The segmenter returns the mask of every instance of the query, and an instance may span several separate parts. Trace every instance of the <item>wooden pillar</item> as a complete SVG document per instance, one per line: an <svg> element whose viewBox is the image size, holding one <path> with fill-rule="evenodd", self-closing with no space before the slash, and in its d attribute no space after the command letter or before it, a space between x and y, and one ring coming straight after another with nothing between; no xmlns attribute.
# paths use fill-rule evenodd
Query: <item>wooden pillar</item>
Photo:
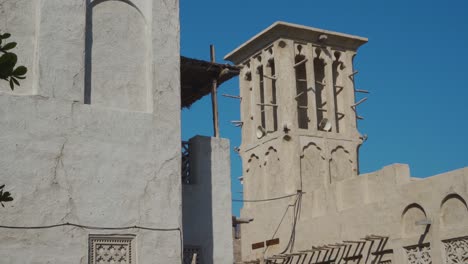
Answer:
<svg viewBox="0 0 468 264"><path fill-rule="evenodd" d="M214 137L219 138L219 123L218 112L217 91L217 77L212 79L211 95L212 103L213 121ZM211 63L215 63L216 59L215 58L215 50L214 45L210 45L210 51Z"/></svg>

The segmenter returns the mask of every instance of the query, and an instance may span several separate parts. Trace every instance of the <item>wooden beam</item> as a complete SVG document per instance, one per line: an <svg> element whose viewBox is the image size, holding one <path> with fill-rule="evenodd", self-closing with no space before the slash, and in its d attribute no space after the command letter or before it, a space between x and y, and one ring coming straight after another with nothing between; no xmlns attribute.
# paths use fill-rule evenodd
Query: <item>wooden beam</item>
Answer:
<svg viewBox="0 0 468 264"><path fill-rule="evenodd" d="M213 119L213 123L214 137L218 138L220 137L219 128L218 106L217 97L217 79L213 77L212 82L211 93L212 105ZM215 53L215 49L214 45L210 45L210 52L211 62L214 63L216 62Z"/></svg>

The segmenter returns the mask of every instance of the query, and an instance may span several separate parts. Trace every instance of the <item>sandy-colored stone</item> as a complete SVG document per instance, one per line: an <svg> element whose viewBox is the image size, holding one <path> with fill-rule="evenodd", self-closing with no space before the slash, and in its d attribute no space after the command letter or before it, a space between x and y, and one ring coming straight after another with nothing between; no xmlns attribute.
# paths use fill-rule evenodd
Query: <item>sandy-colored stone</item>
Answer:
<svg viewBox="0 0 468 264"><path fill-rule="evenodd" d="M452 250L463 250L463 243L468 244L468 210L466 201L468 197L468 167L425 179L411 179L408 165L396 164L388 166L379 171L359 176L358 159L358 150L364 139L357 130L356 121L360 101L356 102L355 96L353 59L359 46L367 42L365 38L281 22L277 22L226 56L227 59L242 67L240 78L241 93L242 143L240 152L243 162L244 200L261 200L294 194L299 190L303 191L299 206L301 210L294 230L294 206L299 196L274 201L245 203L241 211L241 218L254 218L254 222L242 226L242 250L243 260L261 259L283 252L296 252L316 246L348 240L358 240L370 234L389 236L388 249L392 249L394 253L387 253L382 263L408 263L408 257L430 254L433 263L444 263L443 259L449 254L447 245L451 245ZM280 238L280 245L253 250L252 244L273 238ZM287 247L293 232L294 247ZM328 124L320 123L326 117ZM432 223L427 226L415 223Z"/></svg>

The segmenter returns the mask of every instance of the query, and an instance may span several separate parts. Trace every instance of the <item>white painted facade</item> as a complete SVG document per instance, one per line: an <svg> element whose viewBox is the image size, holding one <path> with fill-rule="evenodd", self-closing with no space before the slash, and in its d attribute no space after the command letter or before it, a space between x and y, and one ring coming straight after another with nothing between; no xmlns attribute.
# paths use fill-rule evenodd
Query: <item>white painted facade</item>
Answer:
<svg viewBox="0 0 468 264"><path fill-rule="evenodd" d="M67 225L42 229L0 229L0 263L102 263L165 263L181 263L181 242L182 212L180 114L180 70L178 0L163 1L141 0L124 1L34 0L0 0L0 30L12 33L12 40L18 42L19 63L28 67L27 79L12 92L6 82L0 82L0 181L12 195L15 201L6 203L0 214L0 225L14 227L41 227L66 223L99 228L95 229ZM145 227L120 230L108 230L100 228L118 228L132 226ZM175 230L149 230L154 228ZM115 254L112 259L107 254Z"/></svg>

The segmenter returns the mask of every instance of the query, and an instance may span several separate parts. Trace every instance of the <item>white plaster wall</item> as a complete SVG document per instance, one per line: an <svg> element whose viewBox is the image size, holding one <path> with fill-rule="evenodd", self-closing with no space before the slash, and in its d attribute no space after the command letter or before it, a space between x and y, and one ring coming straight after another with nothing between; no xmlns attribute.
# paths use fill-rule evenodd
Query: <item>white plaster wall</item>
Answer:
<svg viewBox="0 0 468 264"><path fill-rule="evenodd" d="M91 54L91 76L90 99L92 104L116 108L120 108L137 111L147 111L147 102L146 98L148 93L147 70L148 49L147 44L147 26L145 18L138 8L125 2L117 1L105 1L95 4L90 10L92 18L87 26L92 38L89 47Z"/></svg>
<svg viewBox="0 0 468 264"><path fill-rule="evenodd" d="M230 152L229 141L224 139L196 136L190 140L190 159L191 173L194 178L194 183L189 185L183 185L183 211L184 245L189 246L201 247L201 259L202 263L211 264L233 264L233 248L231 206Z"/></svg>
<svg viewBox="0 0 468 264"><path fill-rule="evenodd" d="M48 97L60 98L67 100L83 102L85 63L85 42L86 1L36 0L38 6L36 12L37 19L35 25L37 37L36 40L36 61L34 67L29 69L30 73L26 78L31 79L31 73L34 72L33 85L33 94L37 94ZM13 14L18 13L19 8L10 10ZM20 52L18 56L24 56Z"/></svg>
<svg viewBox="0 0 468 264"><path fill-rule="evenodd" d="M178 1L145 1L148 27L146 38L148 62L144 69L149 73L144 82L152 88L144 97L145 105L154 111L140 112L129 112L125 106L116 105L112 108L84 104L86 1L30 1L38 4L35 14L27 1L5 0L0 3L2 12L9 15L0 17L0 23L8 23L12 36L25 40L25 48L17 51L19 57L28 60L34 57L29 52L36 50L36 63L25 61L29 69L26 82L15 93L28 95L11 95L1 82L0 103L0 178L15 199L0 212L0 225L19 226L39 226L69 222L83 225L115 227L136 225L157 228L176 228L182 226L180 155L180 120L179 33ZM178 231L168 232L156 232L145 230L105 231L90 230L73 227L61 227L45 230L20 230L0 229L0 259L6 263L88 263L88 235L97 233L114 234L130 233L137 235L136 242L138 263L180 263L181 243ZM127 53L133 50L120 50Z"/></svg>
<svg viewBox="0 0 468 264"><path fill-rule="evenodd" d="M162 127L154 115L105 110L86 105L39 97L19 97L2 94L0 98L1 148L0 162L2 183L10 189L15 200L7 205L0 216L1 225L26 226L38 226L69 222L85 225L114 227L138 225L147 227L166 228L179 227L181 214L179 130L177 125ZM87 256L87 234L99 232L70 227L66 227L43 231L0 230L2 237L10 237L1 241L0 258L8 256L12 263L34 263L36 257L43 260L36 263L78 263ZM179 262L180 244L178 231L164 233L145 231L130 230L104 233L135 233L137 237L137 250L141 263L148 263L154 259L159 259L174 263ZM179 117L176 111L166 113L174 118ZM63 259L63 252L67 252L67 258Z"/></svg>
<svg viewBox="0 0 468 264"><path fill-rule="evenodd" d="M36 27L37 11L38 1L24 0L13 1L11 0L0 0L0 27L1 33L10 33L13 35L6 41L17 42L18 46L13 51L20 56L18 56L18 65L26 66L30 71L28 74L29 78L21 82L21 86L15 89L14 93L19 94L31 94L33 89L33 75L31 72L34 64L36 52ZM2 81L0 84L0 91L5 92L12 93L8 83Z"/></svg>

